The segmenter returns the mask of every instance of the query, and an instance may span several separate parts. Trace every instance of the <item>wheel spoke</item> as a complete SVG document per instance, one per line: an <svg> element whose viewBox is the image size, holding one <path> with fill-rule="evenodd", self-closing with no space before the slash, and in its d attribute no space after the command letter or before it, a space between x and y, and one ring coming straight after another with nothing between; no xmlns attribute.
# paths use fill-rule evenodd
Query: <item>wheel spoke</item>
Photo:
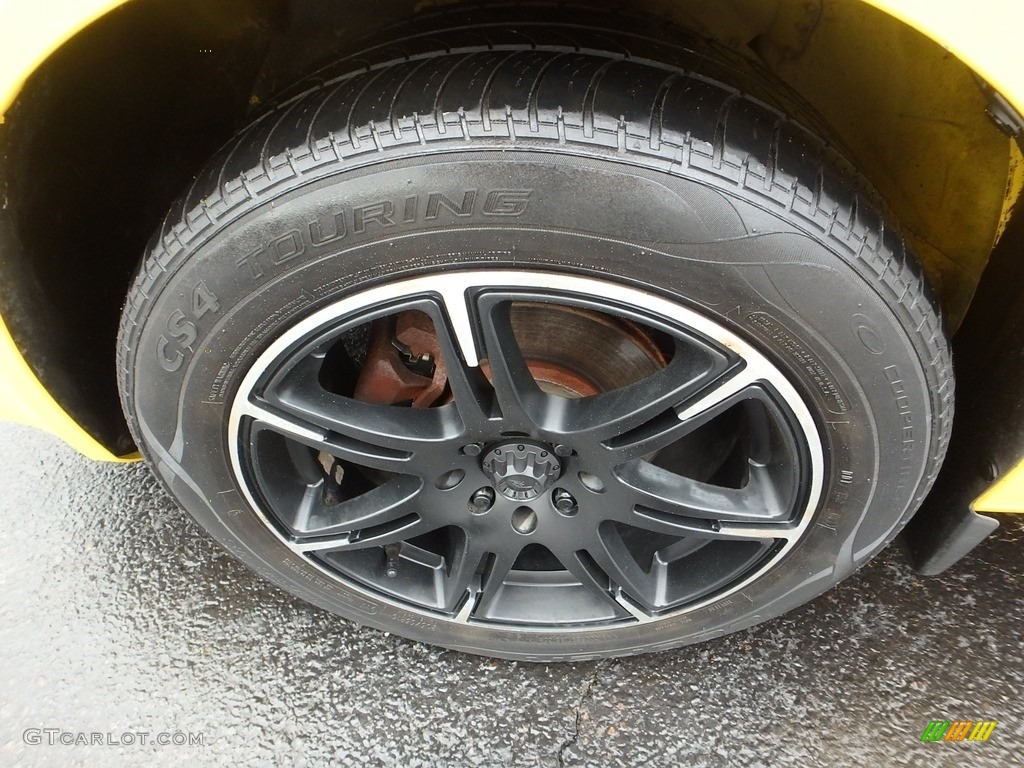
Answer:
<svg viewBox="0 0 1024 768"><path fill-rule="evenodd" d="M548 398L539 388L529 368L515 337L511 319L511 302L499 301L485 295L478 302L481 319L481 329L492 385L505 429L519 429L529 432Z"/></svg>
<svg viewBox="0 0 1024 768"><path fill-rule="evenodd" d="M791 540L800 532L795 523L753 523L723 522L684 517L641 507L633 509L631 514L621 520L627 524L645 530L670 536L687 537L709 540Z"/></svg>
<svg viewBox="0 0 1024 768"><path fill-rule="evenodd" d="M416 409L362 402L326 390L319 384L318 375L322 361L310 354L287 372L274 378L264 389L262 399L274 409L289 414L303 423L338 434L360 443L413 453L457 438L461 431L461 425L453 410L446 407ZM259 409L260 405L249 401L245 409Z"/></svg>
<svg viewBox="0 0 1024 768"><path fill-rule="evenodd" d="M416 500L420 492L418 478L399 477L349 500L336 505L324 505L316 493L308 495L293 525L297 533L292 544L293 549L301 552L349 550L397 542L428 532L432 526L416 511Z"/></svg>
<svg viewBox="0 0 1024 768"><path fill-rule="evenodd" d="M448 381L456 407L466 429L472 432L478 432L485 428L490 418L490 388L480 368L479 354L472 330L474 321L470 313L466 297L462 292L453 290L441 295L441 306L433 305L425 310L431 316L440 349L444 360Z"/></svg>
<svg viewBox="0 0 1024 768"><path fill-rule="evenodd" d="M451 554L452 560L445 583L444 592L444 611L455 612L468 601L471 612L477 594L482 590L478 572L481 562L488 553L486 547L482 546L483 536L463 530L463 535Z"/></svg>
<svg viewBox="0 0 1024 768"><path fill-rule="evenodd" d="M324 429L317 425L305 423L303 419L277 411L266 405L248 402L242 413L253 420L252 439L256 438L261 431L268 430L314 450L326 453L338 459L369 468L400 474L408 473L412 467L413 453L351 438L344 434Z"/></svg>
<svg viewBox="0 0 1024 768"><path fill-rule="evenodd" d="M581 437L602 440L612 440L653 420L667 411L692 398L730 370L730 361L724 354L704 347L699 347L677 340L675 352L669 364L652 374L618 389L568 403L562 416L562 429Z"/></svg>
<svg viewBox="0 0 1024 768"><path fill-rule="evenodd" d="M616 598L617 585L613 584L606 573L599 568L593 558L584 550L555 552L556 556L569 573L580 582L585 589L605 603L619 609L623 607Z"/></svg>
<svg viewBox="0 0 1024 768"><path fill-rule="evenodd" d="M631 613L630 607L639 606L642 610L641 615L649 615L657 610L658 606L655 601L656 585L652 577L641 569L617 533L613 530L605 528L598 532L598 540L587 549L587 554L608 579L607 591L615 604ZM621 596L628 598L628 603L621 600ZM599 575L594 583L600 585Z"/></svg>
<svg viewBox="0 0 1024 768"><path fill-rule="evenodd" d="M635 460L617 467L614 472L618 487L613 487L613 491L626 503L622 506L647 508L666 515L711 520L753 522L775 521L784 519L789 511L776 489L771 471L765 467L749 464L749 479L742 488L731 488L702 482L682 476L642 460Z"/></svg>
<svg viewBox="0 0 1024 768"><path fill-rule="evenodd" d="M451 286L444 284L438 290L444 310L443 322L439 324L435 321L438 331L442 326L446 333L451 347L469 368L478 368L480 364L480 355L476 343L474 333L475 320L470 310L470 304L464 287L459 285Z"/></svg>
<svg viewBox="0 0 1024 768"><path fill-rule="evenodd" d="M491 561L483 576L480 592L471 614L477 617L486 617L489 610L493 605L501 589L505 583L521 549L494 547L501 551L491 553Z"/></svg>
<svg viewBox="0 0 1024 768"><path fill-rule="evenodd" d="M677 419L699 425L722 413L742 398L738 396L762 380L764 372L746 361L744 367L732 375L722 377L715 380L710 387L703 389L692 398L676 407Z"/></svg>
<svg viewBox="0 0 1024 768"><path fill-rule="evenodd" d="M672 377L672 365L649 378L677 383L673 389L668 389L658 398L637 409L636 417L630 419L631 425L621 429L604 442L604 446L611 451L610 462L616 464L657 452L697 430L745 399L759 380L756 372L744 365L723 367L720 362L716 368L684 380ZM661 381L655 381L645 386L655 389ZM643 393L637 392L636 397L642 397Z"/></svg>
<svg viewBox="0 0 1024 768"><path fill-rule="evenodd" d="M655 556L657 561L663 564L670 564L693 554L710 543L710 539L691 537L681 539L658 551Z"/></svg>

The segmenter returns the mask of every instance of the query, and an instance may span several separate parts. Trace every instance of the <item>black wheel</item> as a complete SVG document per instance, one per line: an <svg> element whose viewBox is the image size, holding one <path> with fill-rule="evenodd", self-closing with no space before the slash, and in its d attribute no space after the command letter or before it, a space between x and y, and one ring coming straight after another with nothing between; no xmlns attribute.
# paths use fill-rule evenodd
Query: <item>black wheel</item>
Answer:
<svg viewBox="0 0 1024 768"><path fill-rule="evenodd" d="M769 105L677 65L567 43L561 28L557 43L445 45L413 39L400 59L361 65L289 100L250 126L196 182L156 235L126 304L120 342L122 396L137 442L169 491L229 550L282 588L350 619L420 640L477 653L550 660L634 653L708 639L778 615L837 583L890 541L923 498L942 460L951 420L952 380L942 325L896 229L886 224L872 195L815 136Z"/></svg>

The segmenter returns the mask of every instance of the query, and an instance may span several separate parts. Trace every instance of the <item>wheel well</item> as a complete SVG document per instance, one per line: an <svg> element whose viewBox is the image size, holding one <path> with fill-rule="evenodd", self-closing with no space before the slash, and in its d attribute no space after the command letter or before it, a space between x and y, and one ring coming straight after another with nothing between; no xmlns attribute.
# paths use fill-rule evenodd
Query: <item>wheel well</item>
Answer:
<svg viewBox="0 0 1024 768"><path fill-rule="evenodd" d="M213 4L195 0L134 0L91 24L56 52L31 77L0 128L0 311L26 360L59 403L95 437L118 454L132 450L115 389L114 340L127 287L147 241L163 215L213 153L244 123L252 107L332 57L352 50L356 38L407 17L423 6L459 7L459 2L396 0L227 0ZM774 72L822 117L845 154L876 186L906 230L952 328L961 320L1013 201L1007 179L1012 143L986 114L988 99L971 71L942 48L899 21L863 3L792 0L689 0L646 0L629 4L631 11L654 14L715 39ZM539 6L518 6L518 14L547 13Z"/></svg>

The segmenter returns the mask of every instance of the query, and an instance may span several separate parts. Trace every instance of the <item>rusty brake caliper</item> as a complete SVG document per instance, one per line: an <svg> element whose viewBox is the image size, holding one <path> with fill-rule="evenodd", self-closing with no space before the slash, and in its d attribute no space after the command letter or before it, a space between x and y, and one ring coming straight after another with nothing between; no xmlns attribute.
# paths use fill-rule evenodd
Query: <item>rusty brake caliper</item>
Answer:
<svg viewBox="0 0 1024 768"><path fill-rule="evenodd" d="M410 402L413 408L427 408L435 404L444 394L447 384L447 372L432 321L426 313L410 310L374 322L369 350L358 379L353 396L355 400L382 405L391 405Z"/></svg>

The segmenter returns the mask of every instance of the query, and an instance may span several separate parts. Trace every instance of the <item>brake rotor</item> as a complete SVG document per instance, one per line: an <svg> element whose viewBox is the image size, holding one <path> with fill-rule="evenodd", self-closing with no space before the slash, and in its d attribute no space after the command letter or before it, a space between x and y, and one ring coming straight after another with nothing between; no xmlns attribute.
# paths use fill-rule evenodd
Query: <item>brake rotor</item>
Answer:
<svg viewBox="0 0 1024 768"><path fill-rule="evenodd" d="M602 313L564 305L516 302L511 307L511 322L514 334L528 368L540 388L547 393L569 398L586 397L620 388L649 376L667 364L666 357L649 333L636 323ZM430 317L421 311L409 310L374 322L367 356L358 378L353 396L356 400L389 405L406 404L419 408L443 404L452 398L447 383L447 370ZM490 380L490 368L486 360L481 363L481 371Z"/></svg>
<svg viewBox="0 0 1024 768"><path fill-rule="evenodd" d="M650 335L638 324L602 313L563 305L532 303L514 303L510 311L513 330L529 369L542 390L566 397L583 397L614 390L645 378L666 365L667 360Z"/></svg>

